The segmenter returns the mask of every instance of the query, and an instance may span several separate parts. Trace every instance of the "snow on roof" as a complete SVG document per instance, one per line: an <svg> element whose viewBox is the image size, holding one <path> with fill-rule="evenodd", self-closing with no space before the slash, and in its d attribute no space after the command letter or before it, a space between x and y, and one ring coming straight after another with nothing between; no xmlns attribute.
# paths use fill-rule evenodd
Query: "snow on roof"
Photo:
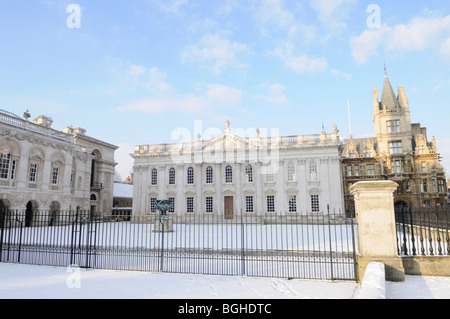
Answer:
<svg viewBox="0 0 450 319"><path fill-rule="evenodd" d="M114 188L113 197L129 198L133 198L133 185L131 184L116 182L114 182Z"/></svg>

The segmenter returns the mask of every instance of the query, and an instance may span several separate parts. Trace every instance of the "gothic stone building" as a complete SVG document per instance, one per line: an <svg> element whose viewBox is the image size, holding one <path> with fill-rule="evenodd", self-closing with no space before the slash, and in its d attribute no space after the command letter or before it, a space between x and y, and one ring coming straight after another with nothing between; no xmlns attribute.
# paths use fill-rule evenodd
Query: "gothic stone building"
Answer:
<svg viewBox="0 0 450 319"><path fill-rule="evenodd" d="M343 155L345 202L346 209L351 211L354 207L353 198L348 190L351 185L359 181L376 180L391 180L399 184L399 189L394 193L395 203L414 206L437 206L444 205L447 200L447 191L445 172L439 161L440 155L437 150L436 139L428 140L427 129L419 124L412 124L410 118L410 111L409 104L404 87L400 87L396 96L386 74L384 81L381 101L379 101L379 93L376 88L373 93L373 123L375 136L368 138L351 138L345 141L346 146Z"/></svg>
<svg viewBox="0 0 450 319"><path fill-rule="evenodd" d="M39 116L32 122L28 120L30 116L26 111L23 118L6 111L0 110L0 208L26 212L27 220L32 221L35 210L56 212L66 210L81 210L99 213L111 213L113 194L113 180L115 167L114 154L117 147L86 135L85 129L66 127L61 132L52 128L52 119L46 116Z"/></svg>
<svg viewBox="0 0 450 319"><path fill-rule="evenodd" d="M339 137L337 127L329 135L323 131L316 135L273 137L260 137L260 131L256 129L256 137L243 138L231 132L228 121L225 131L214 138L202 141L199 135L197 141L185 143L136 146L134 157L134 187L133 216L146 216L158 213L155 206L155 200L170 200L174 203L170 213L181 215L213 216L217 218L232 219L241 216L250 216L297 215L326 214L328 208L338 213L343 212L343 195L341 169L341 155L343 144Z"/></svg>

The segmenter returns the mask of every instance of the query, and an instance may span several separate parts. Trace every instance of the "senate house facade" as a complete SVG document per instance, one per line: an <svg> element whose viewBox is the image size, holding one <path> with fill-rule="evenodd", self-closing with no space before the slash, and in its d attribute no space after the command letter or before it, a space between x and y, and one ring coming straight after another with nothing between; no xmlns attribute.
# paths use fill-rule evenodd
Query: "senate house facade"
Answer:
<svg viewBox="0 0 450 319"><path fill-rule="evenodd" d="M161 199L172 199L173 205L169 213L208 216L229 219L241 216L300 215L326 214L329 208L337 213L343 213L343 191L341 171L341 154L343 145L335 126L332 133L321 132L315 135L283 136L277 137L260 137L260 131L256 130L255 136L244 138L234 134L228 121L223 133L212 139L203 140L199 138L196 142L137 146L134 155L134 188L133 215L147 216L157 213L155 201Z"/></svg>

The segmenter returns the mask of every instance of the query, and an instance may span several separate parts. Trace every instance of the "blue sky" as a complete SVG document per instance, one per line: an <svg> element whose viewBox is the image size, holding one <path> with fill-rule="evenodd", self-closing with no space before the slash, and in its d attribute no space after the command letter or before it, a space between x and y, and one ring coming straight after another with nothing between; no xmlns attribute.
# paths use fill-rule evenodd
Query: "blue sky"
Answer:
<svg viewBox="0 0 450 319"><path fill-rule="evenodd" d="M351 102L352 136L373 136L372 117L372 92L374 88L382 89L385 62L393 88L404 85L410 104L412 123L419 122L428 128L429 140L436 136L446 170L450 171L450 146L448 106L450 98L450 2L446 0L417 1L297 0L118 0L114 1L98 0L2 0L0 10L0 108L20 115L28 108L33 117L43 114L52 117L56 130L71 125L85 128L89 135L119 146L116 158L119 173L125 178L131 170L132 160L128 155L136 145L173 142L172 133L178 128L184 128L194 133L194 121L201 120L203 130L210 128L224 129L227 118L233 127L249 131L257 128L276 129L283 135L318 134L323 124L328 132L335 123L344 137L349 135L347 100ZM74 16L75 11L66 10L73 3L81 9L81 16ZM74 27L69 22L81 22Z"/></svg>

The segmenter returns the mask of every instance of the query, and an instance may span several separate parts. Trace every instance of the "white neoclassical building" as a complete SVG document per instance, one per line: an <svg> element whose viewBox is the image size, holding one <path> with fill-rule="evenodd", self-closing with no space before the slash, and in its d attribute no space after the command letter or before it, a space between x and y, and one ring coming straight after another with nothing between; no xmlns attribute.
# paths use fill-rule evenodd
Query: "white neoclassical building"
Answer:
<svg viewBox="0 0 450 319"><path fill-rule="evenodd" d="M343 211L343 190L341 170L341 155L343 144L334 125L332 133L321 132L315 135L268 137L260 137L260 131L256 129L256 136L243 138L233 133L227 120L226 130L212 139L202 140L200 134L195 142L136 146L134 155L134 181L133 216L143 216L157 214L155 200L172 200L174 204L170 212L179 215L205 215L219 218L232 219L236 217L253 215L326 214L328 208L338 213Z"/></svg>
<svg viewBox="0 0 450 319"><path fill-rule="evenodd" d="M0 110L0 209L18 210L26 211L27 221L33 221L33 214L36 210L43 211L83 210L98 213L111 213L113 197L113 180L115 168L114 153L117 147L86 135L86 131L81 128L66 127L61 131L52 128L52 119L47 116L39 116L33 121L29 120L30 115L27 111L22 118L8 111Z"/></svg>

